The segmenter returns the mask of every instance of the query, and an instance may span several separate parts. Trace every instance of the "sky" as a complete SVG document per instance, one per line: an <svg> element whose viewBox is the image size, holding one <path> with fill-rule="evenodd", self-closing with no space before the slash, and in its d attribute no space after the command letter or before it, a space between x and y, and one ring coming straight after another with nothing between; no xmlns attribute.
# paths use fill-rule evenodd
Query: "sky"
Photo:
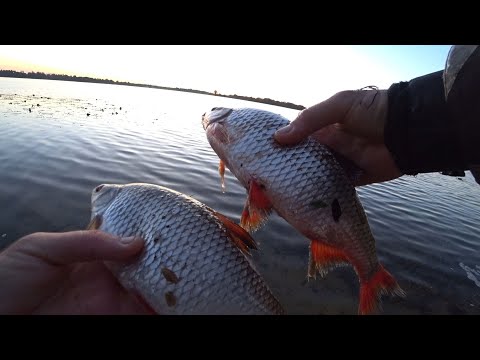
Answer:
<svg viewBox="0 0 480 360"><path fill-rule="evenodd" d="M352 46L340 45L182 45L0 45L0 68L27 72L34 71L73 75L171 87L176 87L239 95L267 98L309 106L324 100L339 91L373 85L386 89L394 82L407 81L415 77L443 69L451 45L356 45Z"/></svg>

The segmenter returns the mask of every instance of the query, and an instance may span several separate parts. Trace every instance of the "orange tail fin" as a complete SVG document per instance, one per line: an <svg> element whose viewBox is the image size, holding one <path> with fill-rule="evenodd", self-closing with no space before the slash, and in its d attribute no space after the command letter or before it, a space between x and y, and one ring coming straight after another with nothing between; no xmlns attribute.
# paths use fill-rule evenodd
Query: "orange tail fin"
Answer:
<svg viewBox="0 0 480 360"><path fill-rule="evenodd" d="M405 297L405 292L400 287L392 275L389 273L380 264L379 270L365 283L361 284L360 291L360 301L358 313L361 315L366 315L374 312L380 310L381 306L381 300L380 298L382 294L387 294Z"/></svg>

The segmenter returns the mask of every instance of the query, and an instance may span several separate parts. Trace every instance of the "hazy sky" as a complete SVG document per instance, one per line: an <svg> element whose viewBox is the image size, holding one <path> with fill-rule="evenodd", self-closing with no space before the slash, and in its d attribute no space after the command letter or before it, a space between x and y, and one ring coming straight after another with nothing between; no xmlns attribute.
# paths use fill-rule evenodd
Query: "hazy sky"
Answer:
<svg viewBox="0 0 480 360"><path fill-rule="evenodd" d="M276 45L191 45L92 45L0 45L0 69L9 69L21 71L38 71L116 80L173 87L188 88L213 92L270 98L310 106L344 89L355 89L370 85L386 88L394 82L409 80L414 77L443 69L450 46L428 45L403 46L396 45L370 46Z"/></svg>

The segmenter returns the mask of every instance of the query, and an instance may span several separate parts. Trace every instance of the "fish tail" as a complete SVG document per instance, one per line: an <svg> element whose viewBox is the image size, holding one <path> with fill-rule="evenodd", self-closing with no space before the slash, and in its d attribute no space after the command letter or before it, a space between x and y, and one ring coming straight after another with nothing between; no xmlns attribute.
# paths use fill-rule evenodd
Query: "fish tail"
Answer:
<svg viewBox="0 0 480 360"><path fill-rule="evenodd" d="M394 277L380 265L378 269L369 280L361 284L360 291L360 302L358 312L361 315L365 315L373 313L381 308L380 298L382 294L397 295L395 296L405 297L405 292L400 287Z"/></svg>

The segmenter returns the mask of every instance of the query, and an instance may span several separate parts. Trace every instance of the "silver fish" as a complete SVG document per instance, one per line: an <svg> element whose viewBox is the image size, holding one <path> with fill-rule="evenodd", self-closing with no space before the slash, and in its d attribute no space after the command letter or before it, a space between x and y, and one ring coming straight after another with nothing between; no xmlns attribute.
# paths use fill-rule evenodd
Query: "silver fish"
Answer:
<svg viewBox="0 0 480 360"><path fill-rule="evenodd" d="M296 146L280 146L274 139L274 132L289 124L289 120L275 113L251 108L232 109L226 108L215 108L202 116L202 121L209 143L220 159L220 174L225 166L230 170L247 190L248 194L240 223L246 230L253 232L265 223L272 209L310 240L310 256L307 277L314 277L318 271L323 276L333 267L348 264L352 265L360 280L360 293L359 314L370 314L380 307L380 294L386 293L404 296L404 292L393 278L378 261L374 239L365 213L354 186L355 167L347 161L311 137Z"/></svg>
<svg viewBox="0 0 480 360"><path fill-rule="evenodd" d="M143 251L135 261L127 264L108 262L107 265L123 286L138 296L157 314L282 314L284 310L255 268L249 256L250 250L256 248L255 242L246 231L226 217L194 199L183 194L161 186L150 184L135 183L126 185L108 184L99 185L92 191L91 202L91 221L88 229L99 229L118 236L141 236L146 242Z"/></svg>

